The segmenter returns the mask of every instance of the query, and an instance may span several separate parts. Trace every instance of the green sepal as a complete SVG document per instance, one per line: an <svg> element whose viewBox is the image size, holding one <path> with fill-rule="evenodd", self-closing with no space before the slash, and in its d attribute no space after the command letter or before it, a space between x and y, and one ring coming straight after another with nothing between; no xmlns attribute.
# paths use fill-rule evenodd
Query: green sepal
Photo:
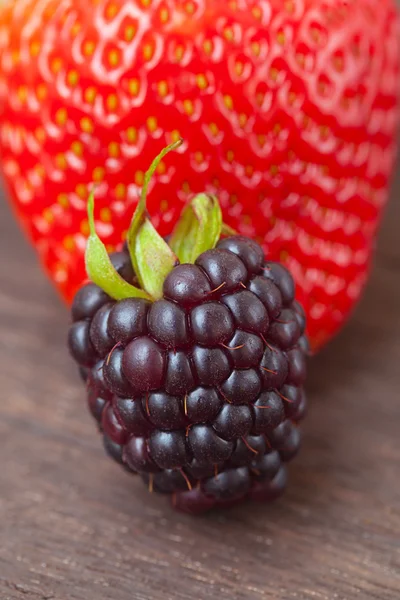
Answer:
<svg viewBox="0 0 400 600"><path fill-rule="evenodd" d="M149 295L144 291L126 282L119 274L114 267L105 246L97 234L95 229L94 212L94 192L92 191L89 196L87 208L90 233L86 247L85 256L86 270L91 281L97 285L112 298L116 300L120 300L132 297L150 299Z"/></svg>
<svg viewBox="0 0 400 600"><path fill-rule="evenodd" d="M177 149L182 143L181 139L164 149L153 162L146 174L140 199L132 220L128 233L127 240L131 261L140 284L155 300L162 297L164 280L169 273L178 263L178 259L170 247L158 233L152 224L147 213L146 202L148 188L150 181L162 159L171 151Z"/></svg>
<svg viewBox="0 0 400 600"><path fill-rule="evenodd" d="M217 197L203 193L195 196L191 202L183 211L181 217L176 226L171 237L170 246L177 256L181 263L194 263L200 254L215 247L220 238L222 229L222 213Z"/></svg>
<svg viewBox="0 0 400 600"><path fill-rule="evenodd" d="M228 237L234 236L238 235L238 232L227 224L223 223L222 225L221 234Z"/></svg>

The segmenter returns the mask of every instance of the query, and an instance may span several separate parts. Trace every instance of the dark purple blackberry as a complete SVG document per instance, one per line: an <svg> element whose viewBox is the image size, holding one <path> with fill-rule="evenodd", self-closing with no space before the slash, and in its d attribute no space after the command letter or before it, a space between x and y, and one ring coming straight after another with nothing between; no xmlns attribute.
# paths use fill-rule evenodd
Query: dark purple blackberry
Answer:
<svg viewBox="0 0 400 600"><path fill-rule="evenodd" d="M184 430L178 431L171 431L157 430L152 433L148 442L150 454L154 461L160 468L165 469L183 468L190 462L190 449L186 442L186 438Z"/></svg>
<svg viewBox="0 0 400 600"><path fill-rule="evenodd" d="M179 307L176 303L164 299L153 303L149 311L148 318L148 328L149 334L161 344L166 347L175 349L183 347L187 345L189 340L188 333L187 319L186 314L183 308Z"/></svg>
<svg viewBox="0 0 400 600"><path fill-rule="evenodd" d="M132 470L141 474L148 473L156 473L160 471L160 469L153 460L150 454L148 446L148 438L144 437L131 436L123 449L123 460Z"/></svg>
<svg viewBox="0 0 400 600"><path fill-rule="evenodd" d="M121 398L115 396L113 400L113 407L117 418L121 425L126 429L128 433L134 436L148 436L154 428L147 415L146 414L146 407L144 399L140 398Z"/></svg>
<svg viewBox="0 0 400 600"><path fill-rule="evenodd" d="M99 360L88 372L87 380L87 384L90 388L90 390L94 390L97 395L109 401L111 401L113 395L108 386L104 378L104 360Z"/></svg>
<svg viewBox="0 0 400 600"><path fill-rule="evenodd" d="M188 433L188 444L194 456L200 463L212 465L229 459L234 449L233 442L225 440L216 433L212 426L204 424L198 424L191 427Z"/></svg>
<svg viewBox="0 0 400 600"><path fill-rule="evenodd" d="M193 424L210 422L219 414L222 404L222 400L217 392L215 388L198 387L185 396L184 402L185 413L189 423Z"/></svg>
<svg viewBox="0 0 400 600"><path fill-rule="evenodd" d="M190 324L193 339L198 343L205 346L212 347L226 343L232 336L235 330L233 317L229 309L220 303L216 301L202 304L192 309L190 316Z"/></svg>
<svg viewBox="0 0 400 600"><path fill-rule="evenodd" d="M78 292L74 305L70 339L71 354L86 373L90 410L102 429L107 452L130 471L140 474L150 490L171 495L175 506L186 512L200 512L219 505L226 506L247 497L263 501L275 499L286 487L285 462L294 457L300 447L300 432L296 424L306 413L306 399L302 386L306 377L304 313L294 298L293 278L281 265L266 263L260 246L247 238L236 236L221 240L215 248L199 255L193 264L182 264L171 268L156 302L137 297L113 300L92 283ZM126 263L126 252L113 257L114 266L127 281L136 282L133 270Z"/></svg>
<svg viewBox="0 0 400 600"><path fill-rule="evenodd" d="M217 249L224 249L234 254L239 257L246 267L250 275L260 273L264 262L264 253L261 247L254 241L249 238L242 236L233 236L221 240L217 245Z"/></svg>
<svg viewBox="0 0 400 600"><path fill-rule="evenodd" d="M301 332L295 311L286 308L281 311L278 319L271 323L268 337L272 342L283 350L288 350L294 347L300 338Z"/></svg>
<svg viewBox="0 0 400 600"><path fill-rule="evenodd" d="M110 352L114 345L113 339L108 332L108 325L109 317L115 303L106 303L98 310L91 321L90 332L90 340L98 355L103 358Z"/></svg>
<svg viewBox="0 0 400 600"><path fill-rule="evenodd" d="M229 358L227 354L223 349L215 348L207 348L196 346L192 350L192 359L195 373L198 381L201 385L210 386L217 386L225 381L229 376L231 372L231 367Z"/></svg>
<svg viewBox="0 0 400 600"><path fill-rule="evenodd" d="M230 441L235 441L247 435L252 428L253 422L251 410L250 406L240 405L225 404L216 418L213 423L213 428L221 438Z"/></svg>
<svg viewBox="0 0 400 600"><path fill-rule="evenodd" d="M148 395L146 402L146 412L150 421L154 427L165 431L184 430L186 421L185 420L184 409L182 399L178 397L172 396L163 392L156 392Z"/></svg>
<svg viewBox="0 0 400 600"><path fill-rule="evenodd" d="M282 464L280 455L277 450L272 450L270 449L265 451L262 455L258 455L253 458L250 469L257 481L262 482L273 480L281 468Z"/></svg>
<svg viewBox="0 0 400 600"><path fill-rule="evenodd" d="M228 378L220 387L221 393L226 401L232 404L249 404L255 401L261 391L262 384L259 370L248 368L250 369L233 370Z"/></svg>
<svg viewBox="0 0 400 600"><path fill-rule="evenodd" d="M95 363L98 357L90 339L90 321L86 320L78 321L72 324L69 331L68 342L71 355L80 366L89 367Z"/></svg>
<svg viewBox="0 0 400 600"><path fill-rule="evenodd" d="M248 277L247 270L242 260L229 251L222 251L222 249L214 249L205 252L196 260L196 264L201 267L208 277L213 289L219 289L223 293L233 292L239 289L247 281Z"/></svg>
<svg viewBox="0 0 400 600"><path fill-rule="evenodd" d="M279 497L285 491L287 484L287 472L284 466L281 466L279 470L273 479L259 482L255 481L250 493L250 499L260 502L269 502Z"/></svg>
<svg viewBox="0 0 400 600"><path fill-rule="evenodd" d="M102 414L104 409L107 404L107 400L103 397L99 396L96 389L93 388L88 390L88 405L90 412L95 420L100 424L102 419Z"/></svg>
<svg viewBox="0 0 400 600"><path fill-rule="evenodd" d="M103 372L104 380L108 388L111 393L123 397L133 397L134 391L131 385L123 373L123 368L122 363L124 355L124 349L120 346L113 349L103 364Z"/></svg>
<svg viewBox="0 0 400 600"><path fill-rule="evenodd" d="M306 356L304 352L300 347L297 347L292 349L286 353L288 364L288 371L287 382L296 385L301 385L306 381L307 371Z"/></svg>
<svg viewBox="0 0 400 600"><path fill-rule="evenodd" d="M263 276L258 276L251 279L248 289L260 299L266 308L271 319L274 319L278 317L283 306L283 302L282 295L279 289L272 280L270 280Z"/></svg>
<svg viewBox="0 0 400 600"><path fill-rule="evenodd" d="M223 296L222 301L230 310L235 320L237 328L256 333L266 334L269 327L269 319L267 309L258 297L248 290L242 290L234 294Z"/></svg>
<svg viewBox="0 0 400 600"><path fill-rule="evenodd" d="M287 269L282 264L271 262L265 263L263 274L265 277L273 281L278 288L281 294L284 305L288 306L293 303L295 295L295 285L293 277Z"/></svg>
<svg viewBox="0 0 400 600"><path fill-rule="evenodd" d="M167 358L167 364L165 380L165 389L168 394L181 396L190 392L195 386L195 381L191 364L190 358L184 351L170 351Z"/></svg>
<svg viewBox="0 0 400 600"><path fill-rule="evenodd" d="M104 448L106 452L113 460L122 465L124 464L123 458L122 453L123 455L123 446L119 445L106 435L103 435L103 442Z"/></svg>
<svg viewBox="0 0 400 600"><path fill-rule="evenodd" d="M240 467L235 469L228 469L209 479L206 479L202 484L202 488L205 494L220 501L242 498L247 494L251 487L251 476L247 467Z"/></svg>
<svg viewBox="0 0 400 600"><path fill-rule="evenodd" d="M104 408L102 412L102 429L107 436L112 440L118 444L122 446L127 442L128 438L128 433L124 426L120 422L117 417L111 404L107 404Z"/></svg>
<svg viewBox="0 0 400 600"><path fill-rule="evenodd" d="M276 391L264 391L253 404L254 418L252 433L257 434L265 434L267 435L279 425L284 419L285 415L284 402Z"/></svg>
<svg viewBox="0 0 400 600"><path fill-rule="evenodd" d="M147 313L152 304L146 300L135 298L129 298L116 303L110 313L108 324L108 332L115 343L127 344L135 338L147 334Z"/></svg>
<svg viewBox="0 0 400 600"><path fill-rule="evenodd" d="M93 283L88 283L81 287L77 292L73 301L71 309L72 317L73 321L80 321L84 319L91 319L96 313L106 302L110 301L110 297L98 286Z"/></svg>
<svg viewBox="0 0 400 600"><path fill-rule="evenodd" d="M205 301L206 299L210 299L212 288L209 280L203 270L195 265L187 264L183 264L174 268L164 281L164 297L176 302L184 308L186 308Z"/></svg>
<svg viewBox="0 0 400 600"><path fill-rule="evenodd" d="M122 363L122 369L126 378L131 384L133 389L138 393L147 392L151 390L156 390L162 387L165 368L165 353L159 345L151 338L147 336L142 336L130 342L123 352Z"/></svg>

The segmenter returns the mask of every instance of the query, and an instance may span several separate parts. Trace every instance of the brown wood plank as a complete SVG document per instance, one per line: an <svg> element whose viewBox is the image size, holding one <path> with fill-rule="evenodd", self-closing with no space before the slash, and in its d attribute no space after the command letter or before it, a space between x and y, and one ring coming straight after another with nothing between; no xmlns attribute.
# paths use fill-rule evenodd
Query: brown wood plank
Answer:
<svg viewBox="0 0 400 600"><path fill-rule="evenodd" d="M306 424L304 449L291 468L290 488L284 499L271 507L249 505L197 519L176 514L161 497L147 495L140 482L120 471L106 458L84 404L82 387L64 347L69 316L35 263L34 255L19 233L4 202L0 206L0 445L2 461L0 472L0 599L104 600L259 599L268 598L306 600L396 599L400 597L400 490L399 478L400 296L400 180L399 176L381 234L375 268L367 291L350 324L334 342L313 361L309 386L312 407Z"/></svg>

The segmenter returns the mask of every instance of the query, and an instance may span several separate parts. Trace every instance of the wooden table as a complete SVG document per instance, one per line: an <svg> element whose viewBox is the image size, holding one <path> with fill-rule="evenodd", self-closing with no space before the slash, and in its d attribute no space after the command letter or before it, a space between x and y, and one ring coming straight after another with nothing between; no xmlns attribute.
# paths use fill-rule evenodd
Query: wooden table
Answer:
<svg viewBox="0 0 400 600"><path fill-rule="evenodd" d="M126 475L105 457L98 436L84 406L83 389L65 349L68 315L38 267L33 254L18 231L4 202L0 205L0 401L1 499L0 600L181 600L308 599L313 600L400 599L400 242L400 177L381 234L375 269L366 293L349 326L312 362L309 389L311 404L302 454L292 466L290 486L284 500L272 506L250 505L196 519L174 513L162 497L148 495L139 481Z"/></svg>

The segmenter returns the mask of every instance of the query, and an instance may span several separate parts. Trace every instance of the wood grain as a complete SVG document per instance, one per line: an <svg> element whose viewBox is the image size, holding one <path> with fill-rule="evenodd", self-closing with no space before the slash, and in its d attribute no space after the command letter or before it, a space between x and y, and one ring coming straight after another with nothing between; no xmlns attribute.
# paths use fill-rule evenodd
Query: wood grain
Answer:
<svg viewBox="0 0 400 600"><path fill-rule="evenodd" d="M149 496L140 483L122 472L104 456L100 441L84 406L83 391L64 346L69 316L36 264L35 258L17 229L4 202L0 205L0 391L1 502L0 600L171 600L194 599L242 600L246 599L351 600L355 598L383 600L400 599L400 459L399 436L400 410L400 249L399 238L400 208L400 182L398 178L381 234L375 268L367 291L350 324L337 339L312 362L309 386L312 407L306 424L304 449L291 469L290 489L283 500L272 506L250 505L196 519L174 513L162 497Z"/></svg>

